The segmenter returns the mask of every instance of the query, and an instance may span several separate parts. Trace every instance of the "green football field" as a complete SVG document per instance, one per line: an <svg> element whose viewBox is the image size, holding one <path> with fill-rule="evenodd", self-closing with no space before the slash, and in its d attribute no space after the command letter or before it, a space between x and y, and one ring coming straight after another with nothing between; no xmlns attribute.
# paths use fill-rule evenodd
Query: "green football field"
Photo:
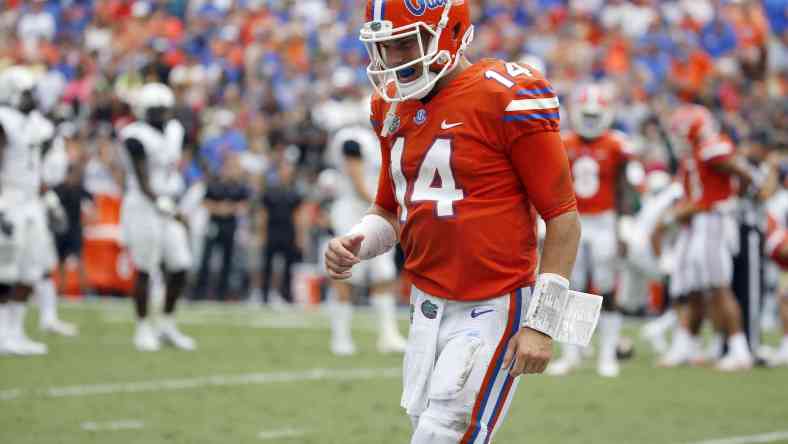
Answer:
<svg viewBox="0 0 788 444"><path fill-rule="evenodd" d="M0 357L0 444L99 443L342 443L408 443L410 424L398 406L400 391L400 356L381 356L374 352L374 318L367 312L355 314L354 333L361 353L353 358L335 358L328 352L328 320L322 313L274 312L240 306L184 306L179 315L183 330L198 339L200 351L189 353L168 349L152 354L135 353L131 344L133 325L130 304L104 301L62 305L61 318L78 323L83 331L77 339L42 338L51 345L49 356L33 358ZM606 381L595 376L592 363L577 375L561 378L534 376L523 379L506 423L495 441L499 443L686 443L723 444L774 442L788 443L788 369L758 369L749 374L725 375L706 369L659 370L652 368L653 356L638 342L635 359L624 364L621 378Z"/></svg>

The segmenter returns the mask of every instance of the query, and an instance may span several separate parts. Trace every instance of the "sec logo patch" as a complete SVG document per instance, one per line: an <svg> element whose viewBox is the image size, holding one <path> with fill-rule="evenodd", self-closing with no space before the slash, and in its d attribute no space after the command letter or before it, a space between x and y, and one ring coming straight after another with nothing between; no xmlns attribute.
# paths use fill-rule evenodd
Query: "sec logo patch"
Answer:
<svg viewBox="0 0 788 444"><path fill-rule="evenodd" d="M414 117L414 122L419 125L423 124L427 119L427 112L425 109L421 109L416 112L416 113Z"/></svg>

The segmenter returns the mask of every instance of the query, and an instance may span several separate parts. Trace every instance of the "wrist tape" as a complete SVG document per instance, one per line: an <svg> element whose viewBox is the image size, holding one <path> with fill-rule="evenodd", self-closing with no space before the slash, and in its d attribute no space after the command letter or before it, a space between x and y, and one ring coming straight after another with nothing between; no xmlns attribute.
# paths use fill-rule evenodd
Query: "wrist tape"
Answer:
<svg viewBox="0 0 788 444"><path fill-rule="evenodd" d="M538 276L523 324L523 326L539 331L553 338L557 337L561 326L561 322L569 300L569 281L560 275L549 273L543 273Z"/></svg>
<svg viewBox="0 0 788 444"><path fill-rule="evenodd" d="M360 234L364 236L359 252L358 257L363 260L371 259L386 252L396 245L397 241L397 235L392 224L380 215L369 214L364 216L360 222L352 228L349 234Z"/></svg>

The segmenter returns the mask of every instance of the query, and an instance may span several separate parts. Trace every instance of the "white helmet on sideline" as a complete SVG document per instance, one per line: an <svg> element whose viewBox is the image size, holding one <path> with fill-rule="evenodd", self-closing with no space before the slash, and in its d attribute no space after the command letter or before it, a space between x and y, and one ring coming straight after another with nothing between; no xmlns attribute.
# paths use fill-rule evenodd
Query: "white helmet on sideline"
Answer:
<svg viewBox="0 0 788 444"><path fill-rule="evenodd" d="M143 85L136 94L134 102L134 113L138 119L146 119L147 111L153 108L172 108L175 104L175 97L172 91L167 85L160 83L150 83Z"/></svg>

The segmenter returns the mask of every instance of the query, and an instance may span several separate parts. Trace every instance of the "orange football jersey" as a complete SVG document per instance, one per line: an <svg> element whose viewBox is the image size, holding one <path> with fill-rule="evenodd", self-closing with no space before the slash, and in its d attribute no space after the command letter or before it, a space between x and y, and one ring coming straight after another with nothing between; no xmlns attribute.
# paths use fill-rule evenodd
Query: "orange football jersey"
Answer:
<svg viewBox="0 0 788 444"><path fill-rule="evenodd" d="M732 142L720 134L719 127L712 113L705 107L694 104L684 104L676 109L671 118L671 128L674 134L679 135L689 147L691 151L686 153L682 161L682 169L684 173L684 183L686 195L693 203L704 209L711 209L718 203L731 197L733 190L732 177L728 174L716 171L713 167L715 163L729 159L734 153Z"/></svg>
<svg viewBox="0 0 788 444"><path fill-rule="evenodd" d="M536 211L547 220L575 209L576 205L566 155L560 140L558 100L549 83L530 67L494 60L483 60L473 65L454 78L427 102L413 100L399 103L395 112L389 115L390 105L375 96L372 103L372 122L380 136L384 126L389 134L380 137L383 162L376 199L376 205L398 216L401 225L400 242L405 253L405 273L418 288L432 295L452 300L471 301L497 297L534 282L537 262Z"/></svg>
<svg viewBox="0 0 788 444"><path fill-rule="evenodd" d="M632 157L633 153L627 146L623 136L612 131L608 131L601 136L593 140L586 140L574 133L567 134L563 141L566 148L571 167L577 201L578 210L580 214L596 214L616 209L616 189L620 171Z"/></svg>
<svg viewBox="0 0 788 444"><path fill-rule="evenodd" d="M728 200L733 195L734 189L732 177L728 174L714 169L714 164L728 159L734 155L734 148L731 142L722 135L702 143L693 144L693 153L684 160L685 178L685 190L691 201L704 209L713 209L717 203Z"/></svg>

